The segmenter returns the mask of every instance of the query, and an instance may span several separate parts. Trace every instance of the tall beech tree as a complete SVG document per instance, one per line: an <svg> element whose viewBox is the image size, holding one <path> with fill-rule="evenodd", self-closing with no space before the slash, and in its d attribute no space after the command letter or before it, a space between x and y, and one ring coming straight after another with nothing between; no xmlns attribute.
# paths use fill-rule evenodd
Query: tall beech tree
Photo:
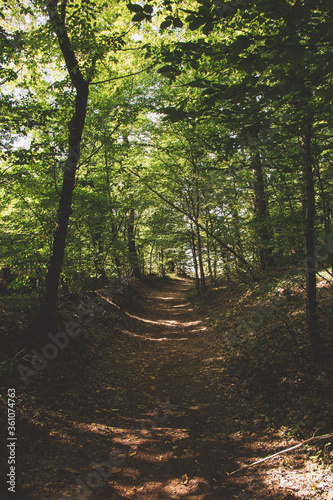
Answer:
<svg viewBox="0 0 333 500"><path fill-rule="evenodd" d="M251 147L251 166L253 173L253 184L255 204L254 206L256 217L256 229L259 240L259 257L261 270L267 270L268 267L273 267L274 263L274 260L271 253L272 252L271 231L269 216L268 205L265 187L265 181L261 158L259 151L255 148ZM256 138L258 138L258 133L256 133Z"/></svg>
<svg viewBox="0 0 333 500"><path fill-rule="evenodd" d="M315 216L316 212L315 203L315 196L313 174L313 166L311 146L312 138L312 117L308 116L304 118L304 127L302 132L301 143L303 162L302 174L303 176L303 187L304 191L303 198L303 209L304 231L306 258L306 276L307 298L307 310L309 334L313 345L316 349L320 343L320 336L317 317L316 279L316 273L315 244L314 236L315 228Z"/></svg>
<svg viewBox="0 0 333 500"><path fill-rule="evenodd" d="M128 248L130 265L131 267L131 273L133 273L133 276L141 280L141 273L139 265L138 253L137 251L135 237L135 208L130 208L128 216L127 229Z"/></svg>
<svg viewBox="0 0 333 500"><path fill-rule="evenodd" d="M67 1L50 0L46 3L46 7L50 23L58 42L75 95L72 116L68 125L68 151L63 170L63 177L52 249L50 258L47 268L45 294L37 322L51 322L56 309L57 297L60 275L62 269L65 250L69 219L72 212L72 201L75 184L76 173L79 163L82 137L86 117L90 84L96 72L96 63L105 56L106 51L120 47L124 43L120 35L116 35L114 40L111 35L107 45L105 39L97 40L96 33L98 29L95 22L97 11L106 7L105 2L95 2L91 7L89 2L84 2L85 11L82 13L80 5L73 5L71 12L73 36L74 44L71 40L66 22ZM75 23L82 24L81 29L77 30ZM75 45L79 47L76 54Z"/></svg>
<svg viewBox="0 0 333 500"><path fill-rule="evenodd" d="M61 3L61 12L58 11L58 0L52 0L47 3L47 9L51 25L55 33L73 86L75 90L75 104L72 117L69 123L68 153L63 173L63 180L56 223L52 250L46 276L46 291L40 314L42 321L52 319L55 313L60 274L62 269L69 218L72 212L72 200L75 183L75 177L80 155L81 140L84 127L88 101L90 77L88 78L83 75L77 58L72 47L68 34L65 22L66 10L66 2Z"/></svg>

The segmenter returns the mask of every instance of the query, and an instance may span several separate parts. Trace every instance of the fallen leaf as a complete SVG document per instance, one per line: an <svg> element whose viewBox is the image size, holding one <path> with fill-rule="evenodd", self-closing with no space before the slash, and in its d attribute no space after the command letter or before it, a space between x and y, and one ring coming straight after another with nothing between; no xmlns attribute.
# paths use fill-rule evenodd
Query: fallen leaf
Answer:
<svg viewBox="0 0 333 500"><path fill-rule="evenodd" d="M181 479L181 480L184 485L188 484L189 480L187 474L184 474Z"/></svg>
<svg viewBox="0 0 333 500"><path fill-rule="evenodd" d="M121 472L122 469L118 467L113 467L112 469L112 473L117 473Z"/></svg>

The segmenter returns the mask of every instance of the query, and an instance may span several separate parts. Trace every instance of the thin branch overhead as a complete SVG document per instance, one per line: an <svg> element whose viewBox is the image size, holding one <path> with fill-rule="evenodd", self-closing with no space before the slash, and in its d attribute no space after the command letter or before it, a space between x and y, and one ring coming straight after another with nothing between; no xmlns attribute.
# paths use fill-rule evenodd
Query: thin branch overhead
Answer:
<svg viewBox="0 0 333 500"><path fill-rule="evenodd" d="M96 85L101 84L108 83L112 81L121 79L137 75L144 72L153 67L153 65L151 65L139 71L125 75L120 76L111 78L106 80L95 82L90 82L89 85Z"/></svg>

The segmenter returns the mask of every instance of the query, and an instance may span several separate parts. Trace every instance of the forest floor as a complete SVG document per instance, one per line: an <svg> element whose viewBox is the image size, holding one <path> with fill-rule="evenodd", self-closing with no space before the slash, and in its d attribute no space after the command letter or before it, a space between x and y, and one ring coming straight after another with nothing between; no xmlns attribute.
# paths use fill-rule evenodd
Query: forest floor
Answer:
<svg viewBox="0 0 333 500"><path fill-rule="evenodd" d="M93 499L106 500L130 499L141 500L184 499L194 500L309 499L333 499L333 471L327 460L330 443L314 443L233 475L227 475L242 466L292 446L312 436L314 430L320 428L318 434L328 433L333 414L329 396L331 371L328 364L313 365L305 351L297 349L297 339L284 332L276 345L272 337L233 349L227 349L217 324L230 325L231 317L245 310L249 293L242 287L230 287L211 293L206 301L188 300L193 281L182 279L156 279L137 286L112 302L108 299L95 312L89 323L85 323L74 313L75 307L69 299L62 308L67 320L75 319L82 332L24 388L22 383L18 392L18 498L37 500Z"/></svg>

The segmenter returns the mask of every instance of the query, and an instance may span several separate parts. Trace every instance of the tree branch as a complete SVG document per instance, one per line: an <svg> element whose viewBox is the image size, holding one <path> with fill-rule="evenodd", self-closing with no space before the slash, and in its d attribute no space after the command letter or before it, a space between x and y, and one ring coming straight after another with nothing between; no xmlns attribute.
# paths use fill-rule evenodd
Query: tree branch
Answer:
<svg viewBox="0 0 333 500"><path fill-rule="evenodd" d="M187 217L190 221L194 223L209 236L219 243L219 244L243 263L251 271L251 265L239 254L235 250L225 243L213 233L203 226L196 218L179 207L165 197L157 191L144 181L138 173L134 172L128 167L126 167L130 172L144 182L145 186L151 191L173 208L183 215Z"/></svg>
<svg viewBox="0 0 333 500"><path fill-rule="evenodd" d="M71 43L68 36L67 29L64 23L63 14L60 18L58 11L58 0L49 0L47 7L50 21L57 37L60 48L64 58L67 69L73 85L76 89L87 84L80 70L78 61L71 46Z"/></svg>
<svg viewBox="0 0 333 500"><path fill-rule="evenodd" d="M63 0L61 6L61 19L63 24L65 24L66 14L67 0Z"/></svg>
<svg viewBox="0 0 333 500"><path fill-rule="evenodd" d="M120 79L125 78L132 76L134 76L143 72L144 72L153 67L153 65L151 65L139 71L125 75L111 78L103 81L93 82L89 82L89 85L96 85L101 84L108 83L112 81Z"/></svg>
<svg viewBox="0 0 333 500"><path fill-rule="evenodd" d="M277 456L288 452L296 449L312 442L316 440L320 440L332 438L333 434L328 434L324 435L318 436L313 436L313 437L302 442L296 445L281 451L269 456L254 462L253 463L246 466L244 466L228 474L228 476L234 475L235 474L243 470L256 466Z"/></svg>

